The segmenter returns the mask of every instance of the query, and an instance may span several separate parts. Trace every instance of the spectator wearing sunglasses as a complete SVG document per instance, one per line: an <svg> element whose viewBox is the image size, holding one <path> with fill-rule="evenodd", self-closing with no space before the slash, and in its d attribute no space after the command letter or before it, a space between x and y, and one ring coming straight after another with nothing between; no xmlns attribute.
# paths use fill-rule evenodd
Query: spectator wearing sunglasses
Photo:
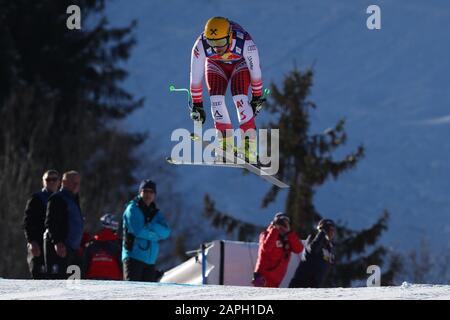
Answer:
<svg viewBox="0 0 450 320"><path fill-rule="evenodd" d="M27 257L27 261L32 279L45 279L46 277L43 247L43 236L45 229L44 223L45 223L46 208L49 197L59 189L60 183L60 174L55 170L47 170L42 177L42 190L33 194L26 203L23 222L23 227L27 244L28 253Z"/></svg>
<svg viewBox="0 0 450 320"><path fill-rule="evenodd" d="M157 282L158 274L155 265L159 250L159 241L163 240L169 237L170 229L164 217L156 205L156 184L150 180L143 180L140 185L138 196L128 203L123 215L123 234L122 257L124 280L133 281Z"/></svg>

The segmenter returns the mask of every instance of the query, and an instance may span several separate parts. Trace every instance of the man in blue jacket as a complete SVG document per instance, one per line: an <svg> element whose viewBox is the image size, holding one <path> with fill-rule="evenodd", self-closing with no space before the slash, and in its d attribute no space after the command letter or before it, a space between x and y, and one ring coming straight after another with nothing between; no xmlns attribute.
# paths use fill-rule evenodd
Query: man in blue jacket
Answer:
<svg viewBox="0 0 450 320"><path fill-rule="evenodd" d="M155 203L156 191L156 184L150 180L143 180L140 185L138 196L128 203L123 215L123 241L122 260L123 264L124 280L133 281L148 281L153 282L157 281L158 274L155 268L155 263L158 255L159 247L158 242L169 237L170 233L170 229Z"/></svg>
<svg viewBox="0 0 450 320"><path fill-rule="evenodd" d="M76 263L76 252L80 246L83 234L84 224L84 218L82 215L79 202L79 193L81 181L81 177L79 173L75 171L64 172L62 180L62 187L59 191L50 196L47 205L45 224L46 230L44 236L44 255L46 268L49 279L65 279L71 274L67 274L67 267Z"/></svg>

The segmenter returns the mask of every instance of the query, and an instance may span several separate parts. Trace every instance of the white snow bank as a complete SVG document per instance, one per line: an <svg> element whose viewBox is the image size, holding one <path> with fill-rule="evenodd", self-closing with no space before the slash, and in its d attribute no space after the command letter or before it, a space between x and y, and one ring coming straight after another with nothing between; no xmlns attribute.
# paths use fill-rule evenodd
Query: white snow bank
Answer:
<svg viewBox="0 0 450 320"><path fill-rule="evenodd" d="M0 300L21 299L36 299L71 300L75 299L104 300L122 299L127 300L227 300L237 299L242 300L313 300L342 299L346 300L395 299L429 299L450 300L450 285L404 285L396 287L348 288L318 289L281 289L210 285L183 285L171 283L146 283L115 281L79 281L78 285L71 281L49 280L12 280L0 279Z"/></svg>

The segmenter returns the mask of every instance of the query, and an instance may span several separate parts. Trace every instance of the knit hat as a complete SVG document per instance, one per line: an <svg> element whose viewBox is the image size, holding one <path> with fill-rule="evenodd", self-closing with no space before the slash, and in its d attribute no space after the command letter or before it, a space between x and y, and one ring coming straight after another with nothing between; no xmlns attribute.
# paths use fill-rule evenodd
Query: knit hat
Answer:
<svg viewBox="0 0 450 320"><path fill-rule="evenodd" d="M288 215L281 212L279 212L275 214L273 221L275 223L279 221L285 220L286 221L289 223L290 223L290 219Z"/></svg>
<svg viewBox="0 0 450 320"><path fill-rule="evenodd" d="M323 219L319 221L317 228L319 230L323 230L327 232L328 232L329 228L331 227L335 228L336 226L333 220L329 219Z"/></svg>
<svg viewBox="0 0 450 320"><path fill-rule="evenodd" d="M139 188L139 192L144 189L152 189L156 194L156 184L152 180L148 179L141 181Z"/></svg>

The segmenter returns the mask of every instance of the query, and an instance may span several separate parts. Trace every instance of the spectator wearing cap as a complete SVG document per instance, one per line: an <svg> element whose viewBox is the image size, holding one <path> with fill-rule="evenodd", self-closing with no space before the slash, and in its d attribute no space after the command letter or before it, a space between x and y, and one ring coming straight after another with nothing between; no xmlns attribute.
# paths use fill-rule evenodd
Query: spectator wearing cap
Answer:
<svg viewBox="0 0 450 320"><path fill-rule="evenodd" d="M60 181L60 174L55 170L47 170L42 177L42 183L43 187L40 191L33 194L27 202L24 214L23 225L28 251L27 261L32 279L45 279L46 275L44 259L43 238L45 227L46 208L49 197L59 189Z"/></svg>
<svg viewBox="0 0 450 320"><path fill-rule="evenodd" d="M286 273L288 265L290 260L291 252L299 253L303 250L303 246L297 235L291 231L289 217L285 214L281 213L277 213L267 229L260 234L259 243L258 257L254 271L253 284L258 287L279 287Z"/></svg>
<svg viewBox="0 0 450 320"><path fill-rule="evenodd" d="M119 222L113 214L107 213L100 218L102 228L87 245L84 251L82 270L83 279L106 280L123 280L121 257L121 241L117 235L117 231L119 226Z"/></svg>
<svg viewBox="0 0 450 320"><path fill-rule="evenodd" d="M335 223L329 219L322 219L317 226L317 231L315 235L309 235L306 241L305 249L305 253L289 285L290 288L318 288L323 287L327 275L329 271L334 264L335 258L333 242L332 241L335 236L336 230Z"/></svg>
<svg viewBox="0 0 450 320"><path fill-rule="evenodd" d="M159 250L159 241L163 240L169 237L170 233L170 229L163 215L157 207L155 202L156 194L156 184L150 180L143 180L139 187L139 194L133 200L128 203L123 215L123 237L122 256L124 280L133 281L146 281L153 282L157 281L158 276L155 265Z"/></svg>

